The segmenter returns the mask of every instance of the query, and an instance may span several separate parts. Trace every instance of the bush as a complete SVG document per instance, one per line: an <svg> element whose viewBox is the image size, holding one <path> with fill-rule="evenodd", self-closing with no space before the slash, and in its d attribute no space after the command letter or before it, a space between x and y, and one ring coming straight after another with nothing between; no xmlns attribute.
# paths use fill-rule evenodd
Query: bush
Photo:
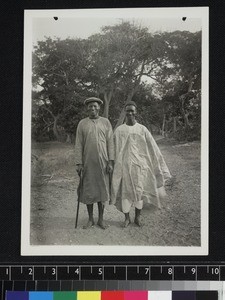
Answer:
<svg viewBox="0 0 225 300"><path fill-rule="evenodd" d="M187 128L183 127L180 127L176 132L173 137L179 141L193 141L200 140L201 138L201 130L199 126L193 126L192 128L188 127Z"/></svg>

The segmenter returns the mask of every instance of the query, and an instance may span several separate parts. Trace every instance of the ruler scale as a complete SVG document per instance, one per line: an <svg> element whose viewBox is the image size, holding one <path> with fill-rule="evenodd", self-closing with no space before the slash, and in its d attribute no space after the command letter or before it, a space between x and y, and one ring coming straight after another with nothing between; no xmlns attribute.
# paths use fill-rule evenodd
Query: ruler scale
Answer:
<svg viewBox="0 0 225 300"><path fill-rule="evenodd" d="M67 265L63 264L55 265L47 265L41 264L31 265L27 264L21 265L0 265L0 300L5 300L6 291L20 291L35 292L44 291L48 292L79 291L99 291L104 290L108 291L119 290L159 290L159 286L161 290L169 290L178 287L174 283L178 283L182 281L188 283L190 281L189 290L194 287L193 282L198 282L198 286L208 287L210 282L221 282L221 287L225 278L225 264L221 265L215 264L206 265L186 264L187 265L167 263L169 264L135 265L103 265L99 264L93 265Z"/></svg>
<svg viewBox="0 0 225 300"><path fill-rule="evenodd" d="M19 265L9 265L5 266L0 266L0 281L55 281L66 280L85 281L92 280L96 281L111 280L148 280L169 281L173 280L198 281L225 281L225 265L156 265L117 265L119 266L111 265L35 265L31 266L27 265L17 266Z"/></svg>

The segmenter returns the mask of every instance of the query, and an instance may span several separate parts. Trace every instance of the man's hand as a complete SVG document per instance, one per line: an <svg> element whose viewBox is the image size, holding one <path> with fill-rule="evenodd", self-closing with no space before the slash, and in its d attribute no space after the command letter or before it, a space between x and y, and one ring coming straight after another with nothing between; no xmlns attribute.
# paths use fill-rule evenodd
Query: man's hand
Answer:
<svg viewBox="0 0 225 300"><path fill-rule="evenodd" d="M81 176L81 174L83 171L83 164L80 164L76 165L76 170L79 176Z"/></svg>
<svg viewBox="0 0 225 300"><path fill-rule="evenodd" d="M113 161L111 160L109 161L108 162L106 167L106 171L108 174L112 174L113 170Z"/></svg>

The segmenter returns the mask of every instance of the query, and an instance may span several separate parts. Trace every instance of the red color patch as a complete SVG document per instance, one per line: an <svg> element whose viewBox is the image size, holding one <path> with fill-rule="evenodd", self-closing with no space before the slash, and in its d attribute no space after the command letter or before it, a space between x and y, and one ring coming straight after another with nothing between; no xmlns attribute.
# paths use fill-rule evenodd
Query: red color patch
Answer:
<svg viewBox="0 0 225 300"><path fill-rule="evenodd" d="M122 291L102 291L101 294L101 300L122 300L126 299L124 297L124 292Z"/></svg>

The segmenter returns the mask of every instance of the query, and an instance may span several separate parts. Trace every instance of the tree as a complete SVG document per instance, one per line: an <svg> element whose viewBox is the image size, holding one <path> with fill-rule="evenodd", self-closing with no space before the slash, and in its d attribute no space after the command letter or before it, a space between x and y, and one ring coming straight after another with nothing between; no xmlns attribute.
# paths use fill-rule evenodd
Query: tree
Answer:
<svg viewBox="0 0 225 300"><path fill-rule="evenodd" d="M91 67L89 70L88 79L91 81L98 91L98 95L103 95L105 105L104 106L104 116L109 117L109 107L112 100L122 90L125 97L124 102L131 100L136 91L139 89L141 82L142 76L150 76L150 70L148 66L152 58L151 55L152 50L151 49L152 38L147 28L143 28L134 24L127 22L123 22L118 25L104 27L101 33L94 35L89 38L92 48L90 59L91 63ZM123 121L124 115L122 112L117 125Z"/></svg>
<svg viewBox="0 0 225 300"><path fill-rule="evenodd" d="M201 32L195 33L175 31L152 34L145 28L133 23L123 22L116 25L103 27L100 33L91 36L84 40L77 39L55 40L48 38L44 41L38 43L34 50L33 57L33 122L38 124L34 124L33 129L36 135L42 131L53 131L56 139L60 140L59 127L64 131L70 141L78 122L84 116L83 107L83 100L89 96L97 96L104 100L104 106L103 115L111 120L115 128L123 122L125 116L124 109L125 103L133 99L139 104L142 120L150 128L152 123L157 128L161 127L162 132L166 131L174 134L181 129L185 131L195 128L200 127L201 91Z"/></svg>
<svg viewBox="0 0 225 300"><path fill-rule="evenodd" d="M82 100L81 96L84 91L84 84L82 80L85 70L83 66L88 64L85 58L85 52L84 41L67 39L62 41L59 39L53 40L49 38L44 41L38 42L38 45L34 47L33 58L33 87L36 92L33 101L33 106L38 106L41 114L49 115L44 119L47 120L49 126L52 125L54 135L57 140L60 140L60 136L58 130L58 123L63 119L66 125L65 115L68 115L68 111L76 111L77 104Z"/></svg>
<svg viewBox="0 0 225 300"><path fill-rule="evenodd" d="M200 133L200 118L192 117L196 114L200 117L201 101L201 32L192 33L176 31L171 33L162 33L156 35L158 41L162 46L165 55L160 54L160 61L165 63L161 63L156 76L161 79L155 83L155 89L160 96L164 104L164 122L166 121L172 124L172 130L175 135L177 129L178 122L183 131L189 131L197 127Z"/></svg>

